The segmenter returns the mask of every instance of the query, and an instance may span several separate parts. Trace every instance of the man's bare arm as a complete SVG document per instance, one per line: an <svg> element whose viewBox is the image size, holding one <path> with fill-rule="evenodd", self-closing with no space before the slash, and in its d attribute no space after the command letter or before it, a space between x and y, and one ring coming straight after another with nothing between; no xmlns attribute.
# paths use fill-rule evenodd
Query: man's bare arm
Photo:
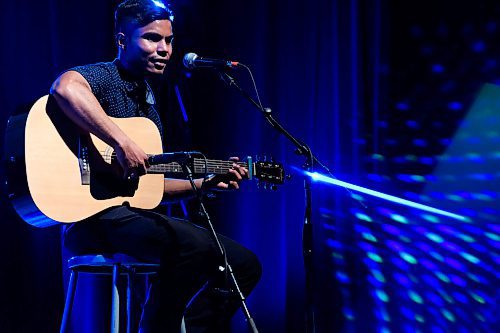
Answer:
<svg viewBox="0 0 500 333"><path fill-rule="evenodd" d="M80 73L73 71L68 71L63 74L54 82L51 91L58 104L66 115L84 130L92 133L115 149L121 166L124 170L124 177L130 175L133 170L138 170L137 176L144 174L147 167L147 154L129 138L107 115L92 92L90 85ZM233 168L228 171L228 176L223 179L216 178L206 184L207 188L230 189L238 189L240 181L246 176L247 170L234 163ZM192 187L188 180L165 179L164 190L166 200L176 200L192 196ZM198 189L202 187L203 179L196 179L195 183Z"/></svg>
<svg viewBox="0 0 500 333"><path fill-rule="evenodd" d="M51 93L55 98L58 104L66 115L84 130L92 133L108 144L113 147L117 155L118 160L124 171L124 177L129 176L132 172L136 172L136 176L144 174L147 166L147 154L134 142L109 118L92 92L90 85L80 73L73 71L69 71L62 74L54 83L51 88Z"/></svg>

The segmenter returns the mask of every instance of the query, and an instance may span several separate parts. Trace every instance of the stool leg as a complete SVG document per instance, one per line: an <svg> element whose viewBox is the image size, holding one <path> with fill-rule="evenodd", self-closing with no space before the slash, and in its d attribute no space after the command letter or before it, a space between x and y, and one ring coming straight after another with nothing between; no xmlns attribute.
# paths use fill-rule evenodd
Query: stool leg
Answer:
<svg viewBox="0 0 500 333"><path fill-rule="evenodd" d="M119 264L115 263L113 266L112 285L112 298L111 321L111 333L119 333L119 297L118 288L119 268Z"/></svg>
<svg viewBox="0 0 500 333"><path fill-rule="evenodd" d="M67 291L63 316L60 329L60 333L67 333L68 325L71 313L75 295L76 287L78 276L78 272L71 270L71 272Z"/></svg>
<svg viewBox="0 0 500 333"><path fill-rule="evenodd" d="M180 333L186 333L186 330L184 318L183 316L181 324L181 329Z"/></svg>
<svg viewBox="0 0 500 333"><path fill-rule="evenodd" d="M127 333L132 333L133 329L133 323L134 325L133 316L132 301L135 275L135 268L131 267L128 272L127 275L128 279L127 290Z"/></svg>

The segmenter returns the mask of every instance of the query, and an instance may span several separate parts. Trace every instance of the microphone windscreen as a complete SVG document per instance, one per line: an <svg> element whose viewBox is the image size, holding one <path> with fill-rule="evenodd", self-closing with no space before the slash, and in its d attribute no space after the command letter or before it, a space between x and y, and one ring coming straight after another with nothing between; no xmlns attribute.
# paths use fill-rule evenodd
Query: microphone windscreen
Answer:
<svg viewBox="0 0 500 333"><path fill-rule="evenodd" d="M197 57L198 57L197 54L193 53L186 53L183 59L183 63L186 68L190 69L194 68L194 62Z"/></svg>

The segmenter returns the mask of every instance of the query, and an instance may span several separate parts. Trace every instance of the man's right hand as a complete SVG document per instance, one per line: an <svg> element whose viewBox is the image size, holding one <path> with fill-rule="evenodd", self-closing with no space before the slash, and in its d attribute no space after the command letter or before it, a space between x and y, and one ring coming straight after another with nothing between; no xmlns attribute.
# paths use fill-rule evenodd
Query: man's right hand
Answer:
<svg viewBox="0 0 500 333"><path fill-rule="evenodd" d="M140 176L145 175L148 167L149 167L148 158L147 154L135 142L130 139L126 139L123 143L119 144L115 147L116 156L119 163L122 168L123 172L123 178L126 179L136 180Z"/></svg>

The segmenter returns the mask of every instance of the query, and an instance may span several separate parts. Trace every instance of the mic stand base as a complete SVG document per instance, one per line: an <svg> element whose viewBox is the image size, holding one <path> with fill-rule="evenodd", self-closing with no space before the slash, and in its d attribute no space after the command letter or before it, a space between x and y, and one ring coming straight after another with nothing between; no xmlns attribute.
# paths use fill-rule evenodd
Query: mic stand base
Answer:
<svg viewBox="0 0 500 333"><path fill-rule="evenodd" d="M197 188L193 178L193 174L191 169L188 164L183 164L182 166L185 172L195 194L199 202L202 215L204 216L207 224L210 236L215 245L216 245L223 264L219 266L219 271L227 270L231 279L232 284L238 295L248 326L250 332L254 333L258 333L258 330L245 302L246 299L241 290L235 276L231 266L227 261L225 250L220 241L214 228L209 215L205 208L200 191Z"/></svg>

